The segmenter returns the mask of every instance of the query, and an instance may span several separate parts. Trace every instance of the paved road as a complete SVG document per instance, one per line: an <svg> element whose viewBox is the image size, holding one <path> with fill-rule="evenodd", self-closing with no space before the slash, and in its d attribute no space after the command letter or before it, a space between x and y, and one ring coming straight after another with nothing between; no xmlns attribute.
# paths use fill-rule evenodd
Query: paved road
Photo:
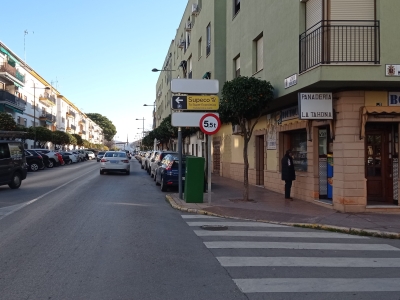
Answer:
<svg viewBox="0 0 400 300"><path fill-rule="evenodd" d="M26 180L17 198L6 188L0 190L1 201L5 201L3 195L7 195L7 202L16 201L25 206L14 212L4 205L2 209L9 209L9 214L0 216L0 298L9 300L16 299L201 299L246 299L224 269L182 219L179 212L172 209L165 200L165 196L135 161L131 161L131 175L99 175L99 165L94 161L35 173Z"/></svg>
<svg viewBox="0 0 400 300"><path fill-rule="evenodd" d="M0 188L0 287L0 299L211 299L309 299L313 300L330 299L400 299L400 241L346 235L270 224L186 214L172 209L165 200L165 196L134 159L131 163L131 175L100 175L97 162L89 162L30 174L17 195L6 188ZM229 230L219 231L203 230L201 225L226 225Z"/></svg>
<svg viewBox="0 0 400 300"><path fill-rule="evenodd" d="M197 215L181 215L197 236L203 239L204 244L213 254L219 262L229 273L235 283L250 299L305 299L309 300L334 299L389 299L400 300L400 241L347 235L331 232L312 230L258 222L250 222ZM228 226L228 230L218 231L207 231L198 228L204 225Z"/></svg>

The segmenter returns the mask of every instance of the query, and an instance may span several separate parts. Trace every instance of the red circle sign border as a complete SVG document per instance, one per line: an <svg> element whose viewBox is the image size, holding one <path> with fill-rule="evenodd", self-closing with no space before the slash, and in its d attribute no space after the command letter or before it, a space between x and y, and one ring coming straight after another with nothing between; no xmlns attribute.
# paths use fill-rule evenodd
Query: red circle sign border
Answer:
<svg viewBox="0 0 400 300"><path fill-rule="evenodd" d="M221 122L218 116L219 115L217 115L213 113L207 113L200 119L200 123L199 126L202 132L207 135L211 135L215 134L220 130L221 126ZM211 132L207 132L202 125L204 119L211 116L214 117L217 121L218 125L216 129L215 130Z"/></svg>

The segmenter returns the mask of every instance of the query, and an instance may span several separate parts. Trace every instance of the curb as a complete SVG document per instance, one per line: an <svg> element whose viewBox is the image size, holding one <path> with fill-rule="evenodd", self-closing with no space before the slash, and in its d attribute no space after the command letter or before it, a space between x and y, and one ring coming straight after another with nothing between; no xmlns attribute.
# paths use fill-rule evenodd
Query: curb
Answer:
<svg viewBox="0 0 400 300"><path fill-rule="evenodd" d="M383 238L394 239L400 239L400 233L387 232L383 231L346 227L314 223L302 223L280 222L266 220L260 219L249 219L227 216L214 213L199 209L188 208L178 205L175 201L170 195L166 195L166 201L170 204L172 208L185 212L218 217L224 218L245 220L250 221L254 221L275 224L296 227L314 229L354 235L367 236Z"/></svg>

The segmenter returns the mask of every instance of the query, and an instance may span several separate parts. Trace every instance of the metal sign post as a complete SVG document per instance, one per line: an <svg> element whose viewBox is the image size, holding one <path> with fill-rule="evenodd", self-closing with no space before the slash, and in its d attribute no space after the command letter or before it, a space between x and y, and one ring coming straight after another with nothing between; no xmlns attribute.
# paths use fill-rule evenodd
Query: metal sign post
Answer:
<svg viewBox="0 0 400 300"><path fill-rule="evenodd" d="M208 153L208 168L207 181L208 189L207 187L208 197L208 204L211 205L211 135L207 135L208 143L207 151Z"/></svg>

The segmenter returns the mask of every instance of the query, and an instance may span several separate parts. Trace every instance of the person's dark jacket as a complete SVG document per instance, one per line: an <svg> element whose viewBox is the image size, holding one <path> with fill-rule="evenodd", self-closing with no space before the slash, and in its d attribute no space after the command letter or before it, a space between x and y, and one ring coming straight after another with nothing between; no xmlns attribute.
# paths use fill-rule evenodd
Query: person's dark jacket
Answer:
<svg viewBox="0 0 400 300"><path fill-rule="evenodd" d="M295 171L293 163L293 160L291 156L287 154L283 157L281 162L282 170L282 180L286 180L284 181L291 180L295 180L296 178Z"/></svg>

